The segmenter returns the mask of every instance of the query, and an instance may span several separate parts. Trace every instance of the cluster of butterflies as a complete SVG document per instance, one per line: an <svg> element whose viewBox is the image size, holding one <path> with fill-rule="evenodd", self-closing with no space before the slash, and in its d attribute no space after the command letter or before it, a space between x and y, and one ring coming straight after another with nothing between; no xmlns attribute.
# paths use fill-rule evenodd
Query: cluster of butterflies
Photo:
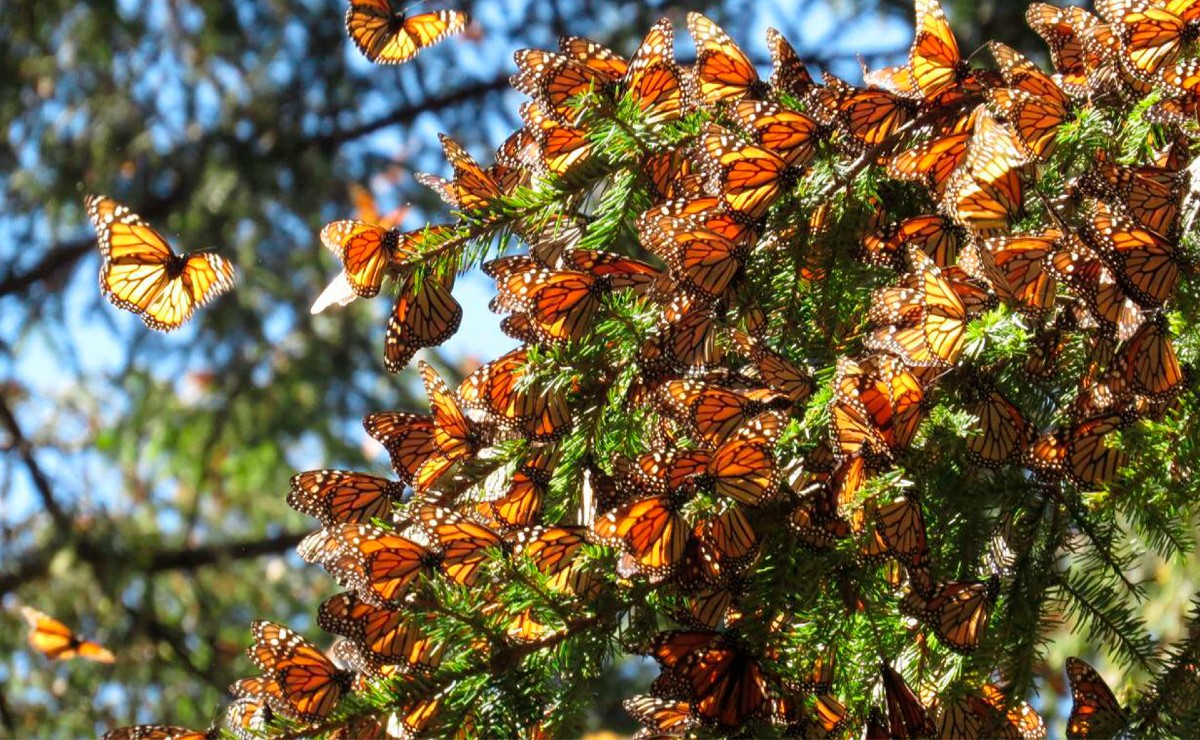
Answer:
<svg viewBox="0 0 1200 740"><path fill-rule="evenodd" d="M516 646L556 645L570 627L561 614L585 614L632 584L650 584L679 626L627 647L656 659L662 671L648 693L625 703L648 738L772 726L787 734L827 736L866 726L868 737L1046 737L1038 713L996 683L968 686L944 701L913 691L886 659L878 676L883 708L849 708L836 698L833 653L818 655L807 680L796 682L793 660L760 638L786 631L791 617L761 599L762 563L797 546L814 556L851 550L857 566L884 564L903 613L948 651L968 655L982 644L1006 574L1000 566L981 579L945 580L930 548L920 497L874 495L871 480L905 462L937 389L959 393L977 426L964 442L967 459L978 468L1020 467L1044 487L1094 488L1114 481L1128 458L1111 444L1121 428L1167 411L1189 381L1173 347L1164 312L1188 268L1179 241L1195 102L1189 95L1200 0L1099 2L1099 17L1079 8L1032 4L1027 21L1050 44L1051 73L1001 43L987 44L995 69L976 69L963 57L937 0L916 0L917 33L905 65L869 71L861 88L827 74L815 81L783 35L768 32L774 71L766 80L725 32L701 14L688 14L696 62L678 65L670 21L656 23L629 60L585 38L563 38L558 51L520 50L513 85L531 98L521 109L524 123L483 167L452 138L441 137L452 177L419 176L461 215L460 221L408 231L356 219L333 222L320 235L339 258L354 296L373 297L394 277L400 293L388 324L384 364L393 372L458 330L462 310L452 295L454 272L421 268L504 226L518 231L531 248L484 264L498 291L492 306L521 346L475 371L453 390L430 364L419 363L431 412L370 414L363 425L389 453L394 479L342 469L297 474L287 501L322 524L299 548L305 560L322 565L344 590L321 604L317 624L340 638L329 654L280 624L256 622L250 656L263 674L235 683L232 727L261 727L274 715L320 724L347 694L378 678L430 687L403 712L353 725L355 732L419 733L437 723L447 686L434 680L446 656L469 652L487 659L493 643L434 639L437 582L473 590L489 605L480 616ZM756 299L749 265L803 231L817 245L834 217L822 206L797 227L795 194L814 178L821 156L840 166L838 191L867 167L923 205L919 212L894 217L878 205L852 256L895 277L871 294L859 353L840 356L833 367L824 437L796 461L793 416L809 414L823 381L794 355ZM612 164L598 148L596 131L630 110L629 139L655 142L631 165L645 203L628 230L638 241L629 254L586 247L597 217L571 212L534 225L514 222L513 194L548 181L590 189ZM1120 162L1102 150L1078 163L1062 197L1051 201L1037 188L1040 170L1083 110L1127 110L1153 90L1167 95L1144 114L1174 137L1152 164ZM1002 304L1035 328L1025 367L973 367L967 325ZM409 55L451 26L452 17L433 13L443 31L412 29L375 3L354 3L347 24L366 55ZM1094 669L1071 658L1071 737L1102 737L1125 725L1126 713ZM593 339L599 323L632 303L655 317L633 357L615 354L587 372L552 366ZM618 411L641 414L650 452L580 457L566 439L600 427L615 397ZM1039 427L1000 378L1073 379L1055 418ZM549 603L506 610L502 593L514 578L534 585ZM1087 367L1075 386L1065 348L1078 339ZM806 265L795 279L820 282L827 273ZM560 503L569 496L580 501L573 522Z"/></svg>

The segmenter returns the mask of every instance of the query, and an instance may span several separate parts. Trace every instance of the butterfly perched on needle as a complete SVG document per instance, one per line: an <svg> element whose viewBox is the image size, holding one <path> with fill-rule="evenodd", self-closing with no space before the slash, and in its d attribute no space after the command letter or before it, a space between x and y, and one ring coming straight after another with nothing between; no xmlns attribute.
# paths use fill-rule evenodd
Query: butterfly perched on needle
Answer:
<svg viewBox="0 0 1200 740"><path fill-rule="evenodd" d="M85 198L85 208L97 234L103 262L99 278L102 292L116 306L140 316L149 328L166 332L176 329L189 319L196 307L204 304L233 287L235 280L234 268L228 260L212 252L200 251L178 255L170 247L162 235L126 206L106 196L90 195Z"/></svg>
<svg viewBox="0 0 1200 740"><path fill-rule="evenodd" d="M378 64L399 64L409 61L420 51L448 36L463 31L469 22L467 14L460 11L446 10L410 15L403 11L395 11L390 0L352 0L345 22L350 38L367 59Z"/></svg>
<svg viewBox="0 0 1200 740"><path fill-rule="evenodd" d="M61 621L28 606L22 606L21 611L24 618L30 626L29 643L37 651L54 660L65 660L78 657L101 663L113 663L116 659L111 652L98 643L82 638Z"/></svg>

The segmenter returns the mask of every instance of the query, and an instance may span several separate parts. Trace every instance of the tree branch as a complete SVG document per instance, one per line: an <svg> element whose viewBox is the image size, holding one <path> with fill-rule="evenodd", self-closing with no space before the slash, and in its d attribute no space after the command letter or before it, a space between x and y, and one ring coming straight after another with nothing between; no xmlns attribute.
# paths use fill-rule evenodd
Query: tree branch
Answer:
<svg viewBox="0 0 1200 740"><path fill-rule="evenodd" d="M67 243L50 249L37 264L26 272L7 275L0 282L0 298L24 290L33 284L46 279L72 265L88 252L94 243L93 238Z"/></svg>
<svg viewBox="0 0 1200 740"><path fill-rule="evenodd" d="M191 570L222 562L246 559L267 555L282 553L295 547L309 532L289 533L265 539L245 540L217 543L196 547L161 551L154 554L145 569L147 573L155 573L169 570Z"/></svg>
<svg viewBox="0 0 1200 740"><path fill-rule="evenodd" d="M71 518L60 506L55 499L50 482L33 455L33 447L24 434L5 398L0 394L0 423L7 429L13 445L28 471L44 507L56 524L68 531L71 529Z"/></svg>

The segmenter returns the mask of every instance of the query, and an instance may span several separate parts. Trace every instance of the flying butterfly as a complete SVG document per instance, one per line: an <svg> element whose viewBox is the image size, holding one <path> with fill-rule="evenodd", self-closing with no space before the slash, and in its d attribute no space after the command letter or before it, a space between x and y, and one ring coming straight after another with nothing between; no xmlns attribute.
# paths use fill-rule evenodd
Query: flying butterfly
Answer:
<svg viewBox="0 0 1200 740"><path fill-rule="evenodd" d="M84 201L88 216L96 232L103 261L99 279L102 293L113 305L140 316L148 328L166 332L179 328L190 318L195 309L232 288L236 280L233 266L228 260L212 252L200 251L176 255L162 235L126 206L106 196L88 195Z"/></svg>
<svg viewBox="0 0 1200 740"><path fill-rule="evenodd" d="M98 643L82 638L62 622L28 606L21 606L21 612L30 629L28 640L31 647L51 660L66 660L74 658L80 658L94 662L110 664L115 662L115 655Z"/></svg>
<svg viewBox="0 0 1200 740"><path fill-rule="evenodd" d="M339 669L324 653L303 637L284 626L268 621L255 621L252 625L254 645L246 651L253 662L281 688L283 697L299 719L306 722L319 721L330 714L351 687L352 673Z"/></svg>
<svg viewBox="0 0 1200 740"><path fill-rule="evenodd" d="M1067 675L1072 697L1072 707L1067 723L1067 737L1085 739L1116 736L1128 723L1128 716L1103 678L1087 662L1075 657L1068 657L1066 663Z"/></svg>
<svg viewBox="0 0 1200 740"><path fill-rule="evenodd" d="M446 37L464 30L469 20L467 14L452 9L411 15L393 9L391 0L352 0L345 19L346 30L357 47L370 62L382 64L399 64L409 61L421 50L434 44Z"/></svg>

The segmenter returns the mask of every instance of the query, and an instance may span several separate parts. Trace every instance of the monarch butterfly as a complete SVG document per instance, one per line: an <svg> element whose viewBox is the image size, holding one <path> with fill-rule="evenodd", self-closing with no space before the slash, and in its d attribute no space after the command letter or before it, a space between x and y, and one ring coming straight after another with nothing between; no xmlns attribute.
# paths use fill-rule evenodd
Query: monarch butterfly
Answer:
<svg viewBox="0 0 1200 740"><path fill-rule="evenodd" d="M1116 736L1128 723L1128 716L1105 681L1087 662L1075 657L1068 657L1066 663L1067 676L1072 696L1072 707L1067 724L1067 737L1072 738L1095 738Z"/></svg>
<svg viewBox="0 0 1200 740"><path fill-rule="evenodd" d="M754 417L772 408L782 410L791 405L791 400L781 394L770 394L763 397L753 397L716 386L693 380L671 380L663 388L663 395L672 410L708 445L717 446L738 428Z"/></svg>
<svg viewBox="0 0 1200 740"><path fill-rule="evenodd" d="M876 361L863 365L843 356L838 360L830 411L831 436L840 459L862 456L869 462L890 460L893 451L907 448L921 416L920 407L923 397L922 387L912 374L899 368L889 360Z"/></svg>
<svg viewBox="0 0 1200 740"><path fill-rule="evenodd" d="M577 558L583 545L587 542L587 527L561 525L550 527L536 527L526 530L520 530L508 538L514 541L514 554L531 559L535 567L550 578L547 584L553 591L584 596L594 595L601 586L599 580L581 566Z"/></svg>
<svg viewBox="0 0 1200 740"><path fill-rule="evenodd" d="M1056 230L1048 230L1038 234L1009 237L1001 237L985 240L979 254L984 273L999 297L1023 313L1038 316L1053 307L1056 294L1056 282L1046 260L1058 250L1061 234Z"/></svg>
<svg viewBox="0 0 1200 740"><path fill-rule="evenodd" d="M633 736L637 740L648 740L652 738L681 737L696 727L698 723L691 711L691 705L685 701L664 699L649 695L638 695L625 700L621 706L643 727Z"/></svg>
<svg viewBox="0 0 1200 740"><path fill-rule="evenodd" d="M1125 58L1119 23L1099 23L1082 30L1081 35L1084 41L1084 48L1090 64L1098 70L1092 96L1114 95L1127 103L1143 98L1155 88L1154 82L1132 69ZM1153 106L1148 114L1153 112Z"/></svg>
<svg viewBox="0 0 1200 740"><path fill-rule="evenodd" d="M684 198L700 197L702 194L699 179L696 175L694 162L686 147L669 147L652 153L643 160L641 171L649 181L654 202Z"/></svg>
<svg viewBox="0 0 1200 740"><path fill-rule="evenodd" d="M769 84L776 93L783 92L799 101L807 101L815 88L816 84L794 48L777 28L769 27L766 33L768 48L773 64L773 69Z"/></svg>
<svg viewBox="0 0 1200 740"><path fill-rule="evenodd" d="M452 295L453 275L444 279L428 278L418 286L410 277L397 299L388 323L384 352L385 368L390 373L399 372L405 367L417 351L423 348L438 346L448 339L458 330L462 317L462 307Z"/></svg>
<svg viewBox="0 0 1200 740"><path fill-rule="evenodd" d="M484 365L467 377L459 387L458 396L465 407L482 409L504 426L520 431L533 441L552 441L566 434L571 428L572 418L565 393L560 389L548 389L531 378L527 348L523 347L507 353L498 359Z"/></svg>
<svg viewBox="0 0 1200 740"><path fill-rule="evenodd" d="M423 672L435 670L440 665L442 649L420 626L409 611L380 608L361 601L353 592L335 594L320 605L317 615L317 624L325 631L348 638L370 653L373 660L390 665L402 665L410 670Z"/></svg>
<svg viewBox="0 0 1200 740"><path fill-rule="evenodd" d="M484 209L506 193L493 174L481 167L471 155L454 139L444 134L438 134L446 158L453 168L453 179L448 180L426 173L418 173L415 179L435 191L449 205L463 210Z"/></svg>
<svg viewBox="0 0 1200 740"><path fill-rule="evenodd" d="M589 39L578 37L565 36L560 38L559 47L561 54L565 57L580 63L611 79L618 79L626 73L628 68L628 62L622 57L611 50Z"/></svg>
<svg viewBox="0 0 1200 740"><path fill-rule="evenodd" d="M653 383L668 377L676 377L682 374L699 372L719 362L723 356L722 348L715 342L718 332L717 311L714 306L690 300L684 295L666 308L663 319L657 328L657 333L648 340L639 351L638 361L643 381Z"/></svg>
<svg viewBox="0 0 1200 740"><path fill-rule="evenodd" d="M1100 72L1085 46L1084 32L1098 25L1100 21L1088 11L1078 6L1057 7L1044 3L1032 3L1026 10L1025 18L1030 27L1048 44L1052 63L1057 73L1056 78L1062 88L1073 97L1083 97L1101 85Z"/></svg>
<svg viewBox="0 0 1200 740"><path fill-rule="evenodd" d="M663 258L683 289L696 294L716 298L725 296L739 277L750 250L750 246L734 242L719 233L694 224L690 220L661 215L657 220L638 219L639 234L643 246Z"/></svg>
<svg viewBox="0 0 1200 740"><path fill-rule="evenodd" d="M990 714L985 713L984 736L1012 737L1018 740L1044 740L1048 734L1044 720L1027 702L1020 700L1013 701L995 684L987 683L982 686L979 692L979 698L972 702L977 711L984 705L991 710Z"/></svg>
<svg viewBox="0 0 1200 740"><path fill-rule="evenodd" d="M687 25L697 50L694 75L699 92L700 101L707 106L743 98L763 99L769 91L769 86L760 79L754 65L722 28L700 13L690 12L687 17Z"/></svg>
<svg viewBox="0 0 1200 740"><path fill-rule="evenodd" d="M699 587L707 586L711 588L729 586L743 570L753 562L758 553L759 537L740 505L732 504L716 515L703 519L694 527L689 545L688 561L682 579L684 583Z"/></svg>
<svg viewBox="0 0 1200 740"><path fill-rule="evenodd" d="M1121 384L1136 393L1157 401L1169 399L1181 390L1185 376L1171 341L1165 321L1159 317L1145 323L1125 344L1113 364L1112 372L1121 380Z"/></svg>
<svg viewBox="0 0 1200 740"><path fill-rule="evenodd" d="M401 501L404 489L402 484L364 473L350 471L325 469L303 472L292 477L287 502L293 509L314 517L327 526L342 523L368 523L377 518L387 518L391 513L395 504Z"/></svg>
<svg viewBox="0 0 1200 740"><path fill-rule="evenodd" d="M1169 167L1127 166L1111 162L1103 150L1098 150L1094 165L1078 179L1077 188L1079 193L1118 207L1142 226L1154 232L1169 236L1174 234L1177 229L1179 210L1183 194L1184 179L1178 169Z"/></svg>
<svg viewBox="0 0 1200 740"><path fill-rule="evenodd" d="M1113 25L1120 38L1123 58L1130 66L1132 72L1146 80L1154 81L1160 70L1174 63L1181 55L1186 47L1200 38L1200 4L1193 0L1173 0L1152 4L1127 0L1098 0L1096 7L1101 16Z"/></svg>
<svg viewBox="0 0 1200 740"><path fill-rule="evenodd" d="M469 21L468 15L459 11L447 10L411 15L393 10L390 0L352 0L344 23L353 42L369 61L382 64L397 64L409 61L422 49L432 45L449 35L461 32Z"/></svg>
<svg viewBox="0 0 1200 740"><path fill-rule="evenodd" d="M886 171L888 176L900 180L918 182L936 194L940 194L946 182L967 156L972 134L970 130L954 132L929 139L907 150L897 153L888 159Z"/></svg>
<svg viewBox="0 0 1200 740"><path fill-rule="evenodd" d="M723 200L716 197L705 197L692 199L680 198L669 201L646 211L639 217L639 221L647 223L672 222L685 222L696 228L702 228L716 233L737 244L746 244L756 242L758 235L757 225L723 211Z"/></svg>
<svg viewBox="0 0 1200 740"><path fill-rule="evenodd" d="M323 528L306 536L297 546L297 552L305 562L323 565L340 586L356 589L365 579L365 569L339 536L333 532Z"/></svg>
<svg viewBox="0 0 1200 740"><path fill-rule="evenodd" d="M787 737L821 738L838 737L843 734L849 719L849 714L845 706L835 698L824 691L813 692L803 691L802 694L817 693L810 701L806 701L800 696L787 695L776 697L773 701L772 718L775 723L784 725L783 734Z"/></svg>
<svg viewBox="0 0 1200 740"><path fill-rule="evenodd" d="M904 610L928 624L947 647L956 652L967 654L977 648L987 627L992 606L998 596L999 582L995 578L985 582L973 581L952 582L939 585L927 597L915 589L904 598L901 605Z"/></svg>
<svg viewBox="0 0 1200 740"><path fill-rule="evenodd" d="M967 409L978 418L976 425L978 433L967 438L967 452L972 462L987 467L997 468L1017 460L1028 445L1028 426L1020 410L998 391L986 385L976 391L976 399Z"/></svg>
<svg viewBox="0 0 1200 740"><path fill-rule="evenodd" d="M942 276L941 270L919 250L910 247L909 256L915 267L911 281L915 287L898 287L879 290L873 299L871 313L872 321L879 326L866 341L867 347L894 353L910 365L920 367L935 367L953 364L962 353L967 315L965 305L952 284Z"/></svg>
<svg viewBox="0 0 1200 740"><path fill-rule="evenodd" d="M88 216L96 232L103 261L99 277L101 291L113 305L140 316L148 328L166 332L178 328L189 319L195 309L232 288L236 279L233 266L227 259L210 252L199 251L177 255L157 231L126 206L105 196L89 195L84 199Z"/></svg>
<svg viewBox="0 0 1200 740"><path fill-rule="evenodd" d="M229 691L236 699L245 703L243 710L252 714L242 719L252 722L256 719L253 715L257 714L260 721L264 723L274 715L286 717L293 720L297 719L296 712L284 696L280 685L270 675L239 679L229 686ZM256 705L252 711L250 705Z"/></svg>
<svg viewBox="0 0 1200 740"><path fill-rule="evenodd" d="M658 634L649 652L660 664L664 673L676 675L694 714L703 723L729 729L742 727L747 722L765 718L771 708L767 690L766 677L758 660L725 634L708 631L675 631Z"/></svg>
<svg viewBox="0 0 1200 740"><path fill-rule="evenodd" d="M810 373L765 345L762 341L753 338L743 332L734 330L729 333L741 353L748 358L757 370L761 381L770 389L787 397L794 405L803 403L815 391L815 383Z"/></svg>
<svg viewBox="0 0 1200 740"><path fill-rule="evenodd" d="M78 657L95 662L110 664L115 662L115 655L98 643L82 638L60 621L28 606L21 606L21 612L30 629L28 640L32 648L52 660L66 660Z"/></svg>
<svg viewBox="0 0 1200 740"><path fill-rule="evenodd" d="M854 87L825 71L823 78L826 84L812 93L816 103L813 112L821 123L835 126L852 140L846 148L854 153L881 145L917 113L917 105L912 101L885 90L865 89Z"/></svg>
<svg viewBox="0 0 1200 740"><path fill-rule="evenodd" d="M1118 470L1128 462L1128 455L1121 449L1106 445L1106 438L1112 432L1127 426L1129 420L1124 413L1114 412L1088 418L1072 427L1067 438L1065 456L1065 472L1069 479L1078 486L1099 485L1114 479Z"/></svg>
<svg viewBox="0 0 1200 740"><path fill-rule="evenodd" d="M742 143L728 131L714 124L710 124L702 140L703 169L720 191L723 204L734 216L753 221L762 217L779 196L790 191L802 175L805 168L790 164L776 153L758 146Z"/></svg>
<svg viewBox="0 0 1200 740"><path fill-rule="evenodd" d="M504 530L535 524L541 517L545 493L550 483L551 474L557 455L549 448L541 448L532 452L517 466L506 489L500 497L476 503L475 511L483 518L485 523L494 528Z"/></svg>
<svg viewBox="0 0 1200 740"><path fill-rule="evenodd" d="M390 269L402 266L429 239L435 239L449 233L453 227L445 226L433 226L404 233L394 228L388 229L375 224L354 220L339 220L327 224L320 233L321 242L342 261L350 286L359 297L370 298L378 294L384 276Z"/></svg>
<svg viewBox="0 0 1200 740"><path fill-rule="evenodd" d="M231 702L226 709L225 716L225 724L238 740L250 740L265 734L268 725L274 718L275 711L270 704L254 697L240 697Z"/></svg>
<svg viewBox="0 0 1200 740"><path fill-rule="evenodd" d="M1023 194L1021 175L1027 158L1019 150L1011 133L985 108L975 116L975 127L966 159L947 181L942 202L950 217L957 223L971 230L983 238L999 235L1008 229L1009 221L1021 211Z"/></svg>
<svg viewBox="0 0 1200 740"><path fill-rule="evenodd" d="M283 697L301 721L309 722L322 720L337 706L343 694L351 689L352 673L338 669L326 655L303 637L284 626L268 621L259 620L252 623L254 645L246 651L252 661L270 678L278 684Z"/></svg>
<svg viewBox="0 0 1200 740"><path fill-rule="evenodd" d="M393 469L403 484L411 483L426 461L439 455L439 451L434 441L434 421L432 417L396 412L375 412L363 418L363 425L367 433L381 444L388 452Z"/></svg>
<svg viewBox="0 0 1200 740"><path fill-rule="evenodd" d="M621 81L626 96L631 98L642 113L647 124L655 124L677 119L683 115L688 104L685 96L683 74L674 61L674 41L673 30L670 20L664 18L654 25L631 57L628 68Z"/></svg>
<svg viewBox="0 0 1200 740"><path fill-rule="evenodd" d="M808 164L815 155L818 125L814 120L806 115L766 101L745 100L739 103L729 111L732 117L755 144L775 153L791 166L803 166Z"/></svg>
<svg viewBox="0 0 1200 740"><path fill-rule="evenodd" d="M689 533L686 521L680 513L681 507L691 498L694 491L690 486L672 491L645 496L620 505L595 519L590 530L593 538L598 544L623 548L632 556L636 570L654 582L662 581L674 574L682 562Z"/></svg>
<svg viewBox="0 0 1200 740"><path fill-rule="evenodd" d="M914 569L928 566L929 553L924 523L919 504L911 499L903 498L883 505L871 507L875 524L874 532L889 555Z"/></svg>
<svg viewBox="0 0 1200 740"><path fill-rule="evenodd" d="M906 738L933 737L935 730L932 718L925 706L899 673L886 662L881 666L889 732L891 737Z"/></svg>
<svg viewBox="0 0 1200 740"><path fill-rule="evenodd" d="M514 310L526 314L540 340L549 343L563 343L583 338L599 309L601 296L615 289L648 286L656 280L657 271L648 265L627 258L618 265L608 267L603 275L577 270L548 270L540 267L530 257L510 256L491 261L483 266L484 273L496 279L498 294L492 305L493 311Z"/></svg>
<svg viewBox="0 0 1200 740"><path fill-rule="evenodd" d="M334 531L345 552L354 560L360 572L351 575L342 585L352 587L361 599L369 604L381 607L398 604L414 581L420 576L432 574L441 559L439 555L411 539L370 525L360 524L344 524Z"/></svg>
<svg viewBox="0 0 1200 740"><path fill-rule="evenodd" d="M1180 264L1173 245L1168 239L1139 225L1130 219L1115 212L1105 202L1096 202L1093 217L1080 232L1081 236L1110 267L1116 280L1129 298L1144 308L1158 308L1172 295L1180 277Z"/></svg>
<svg viewBox="0 0 1200 740"><path fill-rule="evenodd" d="M1087 311L1086 315L1108 335L1114 335L1119 339L1128 339L1143 322L1141 310L1125 293L1109 269L1088 249L1076 239L1070 239L1064 249L1052 255L1049 264L1051 273L1078 295Z"/></svg>
<svg viewBox="0 0 1200 740"><path fill-rule="evenodd" d="M146 724L119 728L106 732L100 740L214 740L220 736L219 728L214 727L206 731L197 731L179 726L155 724Z"/></svg>
<svg viewBox="0 0 1200 740"><path fill-rule="evenodd" d="M1071 105L1070 99L1058 84L1028 59L1007 45L994 41L989 43L989 48L996 59L1007 86L988 90L988 101L997 118L1008 125L1015 135L1014 140L1022 153L1031 160L1044 161L1053 150L1058 130L1068 117Z"/></svg>
<svg viewBox="0 0 1200 740"><path fill-rule="evenodd" d="M547 116L535 102L527 102L520 107L520 115L533 135L541 155L541 162L549 173L563 177L567 177L590 158L592 151L592 144L587 138L585 130L559 123Z"/></svg>
<svg viewBox="0 0 1200 740"><path fill-rule="evenodd" d="M577 96L592 92L605 97L614 89L620 76L613 74L614 68L610 65L599 65L551 52L525 49L516 52L515 57L518 73L509 79L514 88L532 97L546 114L560 123L569 125L578 114L573 102Z"/></svg>
<svg viewBox="0 0 1200 740"><path fill-rule="evenodd" d="M457 583L470 587L475 584L481 569L489 560L487 550L491 548L507 549L508 545L499 535L487 527L472 521L457 512L436 506L423 506L419 512L421 524L431 540L440 550L441 556L439 564L444 574Z"/></svg>
<svg viewBox="0 0 1200 740"><path fill-rule="evenodd" d="M778 411L767 411L755 417L733 432L730 437L714 450L700 479L700 484L711 484L716 493L749 506L757 506L774 494L780 482L776 468L773 453L776 440L785 422L785 417Z"/></svg>
<svg viewBox="0 0 1200 740"><path fill-rule="evenodd" d="M903 94L917 94L930 101L941 93L971 81L971 69L961 57L955 36L937 0L916 0L916 34L909 53L909 63L906 67L881 69L863 76L867 82Z"/></svg>
<svg viewBox="0 0 1200 740"><path fill-rule="evenodd" d="M424 491L432 485L456 462L473 457L485 444L482 429L468 419L455 396L449 389L441 377L433 367L422 361L418 364L430 404L433 421L432 438L438 454L426 459L417 472L413 483L415 490Z"/></svg>

